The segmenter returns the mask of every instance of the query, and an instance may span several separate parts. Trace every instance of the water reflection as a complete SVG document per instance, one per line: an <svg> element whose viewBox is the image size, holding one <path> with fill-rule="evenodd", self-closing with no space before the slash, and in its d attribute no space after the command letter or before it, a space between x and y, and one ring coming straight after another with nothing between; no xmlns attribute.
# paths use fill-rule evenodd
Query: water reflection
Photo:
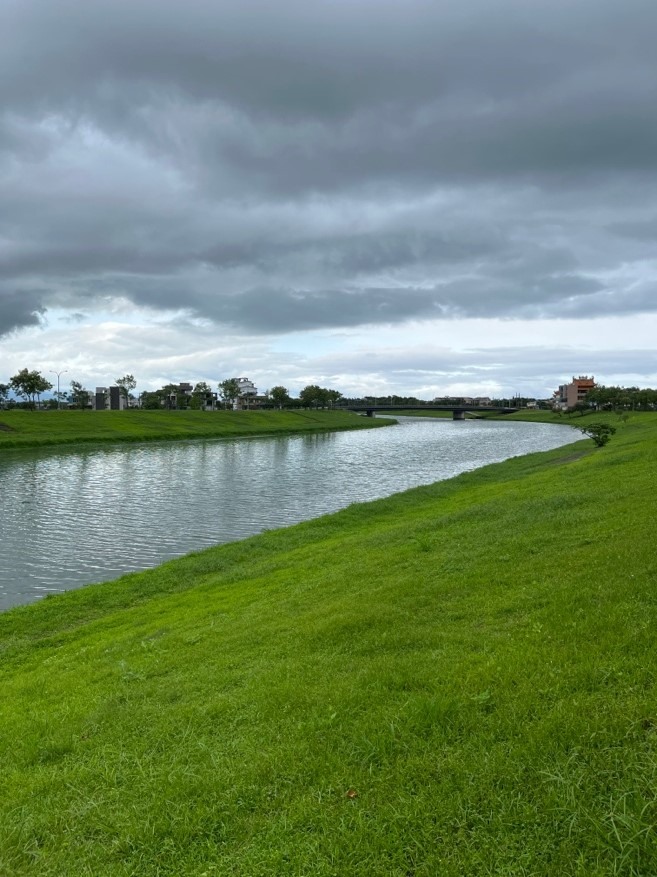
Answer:
<svg viewBox="0 0 657 877"><path fill-rule="evenodd" d="M571 429L557 425L470 421L460 422L405 418L397 427L370 431L229 440L98 447L84 450L38 449L8 452L0 462L0 609L30 601L49 593L113 578L126 571L151 567L164 560L205 546L230 541L334 511L351 503L377 498L512 456L559 446L575 440Z"/></svg>

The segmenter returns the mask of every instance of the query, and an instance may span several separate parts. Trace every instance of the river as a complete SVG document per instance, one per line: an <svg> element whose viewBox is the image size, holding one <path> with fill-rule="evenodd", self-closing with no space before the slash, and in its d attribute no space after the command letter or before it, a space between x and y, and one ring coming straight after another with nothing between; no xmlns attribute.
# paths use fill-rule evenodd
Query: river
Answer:
<svg viewBox="0 0 657 877"><path fill-rule="evenodd" d="M338 510L352 503L376 499L417 485L430 483L510 457L566 445L578 437L571 428L561 425L499 421L402 418L397 426L382 429L294 436L129 445L108 445L85 449L45 448L5 452L0 461L0 609L31 602L47 595L114 578L126 572L148 568L190 551L247 537L266 529L281 527Z"/></svg>

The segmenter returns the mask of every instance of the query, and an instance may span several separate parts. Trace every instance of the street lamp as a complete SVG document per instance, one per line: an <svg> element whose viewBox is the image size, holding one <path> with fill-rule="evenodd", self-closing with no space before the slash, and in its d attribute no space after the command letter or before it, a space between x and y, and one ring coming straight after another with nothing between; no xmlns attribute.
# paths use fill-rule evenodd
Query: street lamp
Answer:
<svg viewBox="0 0 657 877"><path fill-rule="evenodd" d="M60 386L60 375L67 373L67 370L56 371L51 369L49 372L57 375L57 407L59 411L61 409Z"/></svg>

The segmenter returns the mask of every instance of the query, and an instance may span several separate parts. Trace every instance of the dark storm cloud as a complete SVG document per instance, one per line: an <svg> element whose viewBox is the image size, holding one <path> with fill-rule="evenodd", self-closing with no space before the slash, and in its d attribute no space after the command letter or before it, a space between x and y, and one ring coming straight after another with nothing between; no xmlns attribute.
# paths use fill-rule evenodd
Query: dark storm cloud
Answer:
<svg viewBox="0 0 657 877"><path fill-rule="evenodd" d="M18 292L4 289L0 285L0 335L17 328L38 324L44 311L42 303L45 297L43 291L33 290L22 290Z"/></svg>
<svg viewBox="0 0 657 877"><path fill-rule="evenodd" d="M330 290L307 292L273 291L269 289L254 289L235 296L221 304L222 319L237 325L247 325L252 331L279 333L289 331L290 326L300 329L314 329L322 326L333 327L373 323L396 323L410 317L440 317L441 313L432 296L425 292L414 290L405 290L401 296L398 290L371 289L355 292L340 290Z"/></svg>
<svg viewBox="0 0 657 877"><path fill-rule="evenodd" d="M587 317L654 310L653 215L651 192L657 168L657 115L653 112L657 72L653 45L657 6L646 0L554 0L446 3L440 0L313 2L118 0L7 0L0 13L0 333L35 322L44 308L57 304L88 310L109 294L156 308L186 308L195 314L260 333L448 316Z"/></svg>

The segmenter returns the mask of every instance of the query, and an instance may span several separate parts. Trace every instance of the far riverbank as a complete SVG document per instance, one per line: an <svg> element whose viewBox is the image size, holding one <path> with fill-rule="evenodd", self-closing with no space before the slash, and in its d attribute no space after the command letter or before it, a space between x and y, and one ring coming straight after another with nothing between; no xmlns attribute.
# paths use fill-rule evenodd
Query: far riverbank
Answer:
<svg viewBox="0 0 657 877"><path fill-rule="evenodd" d="M192 411L158 411L135 409L120 411L57 410L51 411L30 411L13 409L0 411L0 450L36 446L94 443L136 442L218 438L232 438L271 434L309 433L374 428L390 425L390 421L362 417L351 412L336 410L312 410Z"/></svg>

